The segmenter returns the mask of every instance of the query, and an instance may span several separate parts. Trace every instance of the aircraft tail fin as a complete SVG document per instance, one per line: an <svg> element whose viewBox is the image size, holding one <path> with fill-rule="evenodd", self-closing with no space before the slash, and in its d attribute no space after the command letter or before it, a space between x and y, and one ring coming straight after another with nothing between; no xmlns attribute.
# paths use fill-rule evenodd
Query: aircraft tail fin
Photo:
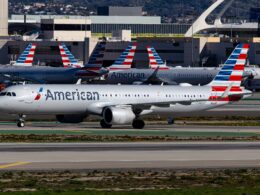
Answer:
<svg viewBox="0 0 260 195"><path fill-rule="evenodd" d="M91 71L96 71L102 69L103 65L103 60L105 48L106 42L100 42L96 47L92 53L88 62L84 67L84 69L93 70Z"/></svg>
<svg viewBox="0 0 260 195"><path fill-rule="evenodd" d="M151 69L157 69L158 66L160 70L162 69L166 69L168 70L169 68L159 55L155 49L154 47L148 46L147 45L147 50L149 58L149 65Z"/></svg>
<svg viewBox="0 0 260 195"><path fill-rule="evenodd" d="M109 67L109 70L122 70L131 69L131 68L133 61L137 46L137 44L135 43L130 45L129 45L126 49L114 63L114 64Z"/></svg>
<svg viewBox="0 0 260 195"><path fill-rule="evenodd" d="M36 44L30 43L27 47L23 52L14 65L17 66L32 66L36 48L37 46Z"/></svg>
<svg viewBox="0 0 260 195"><path fill-rule="evenodd" d="M62 44L59 44L60 53L61 55L63 66L66 68L72 67L75 68L79 68L83 67L82 65L78 63L78 59L77 61L74 56L67 47L64 43L60 43Z"/></svg>
<svg viewBox="0 0 260 195"><path fill-rule="evenodd" d="M231 101L230 97L234 97L234 95L243 95L243 88L240 87L243 78L243 74L245 67L247 56L249 49L249 44L238 44L221 69L213 80L213 81L208 85L212 87L212 96L209 98L212 100L224 100ZM241 99L241 96L238 97Z"/></svg>

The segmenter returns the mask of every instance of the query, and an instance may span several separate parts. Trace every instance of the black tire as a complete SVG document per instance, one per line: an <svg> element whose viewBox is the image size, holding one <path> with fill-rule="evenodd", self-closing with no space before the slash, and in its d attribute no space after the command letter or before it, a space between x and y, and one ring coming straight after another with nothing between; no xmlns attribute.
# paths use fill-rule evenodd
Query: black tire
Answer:
<svg viewBox="0 0 260 195"><path fill-rule="evenodd" d="M138 120L134 120L132 124L133 128L136 129L143 129L145 126L145 122L143 120L137 119Z"/></svg>
<svg viewBox="0 0 260 195"><path fill-rule="evenodd" d="M20 120L17 124L17 125L19 128L23 128L25 125L25 123L21 121Z"/></svg>
<svg viewBox="0 0 260 195"><path fill-rule="evenodd" d="M175 122L174 118L170 117L167 119L168 125L174 125L175 123Z"/></svg>
<svg viewBox="0 0 260 195"><path fill-rule="evenodd" d="M103 118L100 122L101 127L105 129L108 129L112 127L112 125L111 124L107 124Z"/></svg>

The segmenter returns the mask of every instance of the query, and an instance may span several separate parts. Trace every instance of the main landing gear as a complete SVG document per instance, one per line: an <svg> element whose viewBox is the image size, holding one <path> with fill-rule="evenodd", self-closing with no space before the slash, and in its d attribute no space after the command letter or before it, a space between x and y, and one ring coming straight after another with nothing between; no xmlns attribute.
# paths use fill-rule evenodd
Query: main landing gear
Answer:
<svg viewBox="0 0 260 195"><path fill-rule="evenodd" d="M143 120L139 119L135 119L132 124L133 128L136 129L143 129L145 125L145 122Z"/></svg>
<svg viewBox="0 0 260 195"><path fill-rule="evenodd" d="M112 127L112 125L111 124L107 124L103 118L100 122L101 127L105 129L108 129Z"/></svg>
<svg viewBox="0 0 260 195"><path fill-rule="evenodd" d="M143 129L145 125L145 122L143 120L139 119L135 119L134 121L133 119L132 126L134 129ZM103 118L100 122L100 126L105 129L110 129L112 126L112 124L107 124Z"/></svg>
<svg viewBox="0 0 260 195"><path fill-rule="evenodd" d="M25 121L26 115L21 115L23 114L19 115L19 119L17 123L17 125L20 129L21 128L25 127Z"/></svg>

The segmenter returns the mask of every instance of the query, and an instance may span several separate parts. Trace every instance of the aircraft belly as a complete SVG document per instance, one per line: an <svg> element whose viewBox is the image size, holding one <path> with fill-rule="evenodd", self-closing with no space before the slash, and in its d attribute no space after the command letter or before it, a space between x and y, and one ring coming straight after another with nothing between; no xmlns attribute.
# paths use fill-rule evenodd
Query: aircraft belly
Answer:
<svg viewBox="0 0 260 195"><path fill-rule="evenodd" d="M161 107L153 106L151 109L153 110L153 114L166 114L179 113L196 112L200 111L204 111L217 107L221 106L226 103L219 102L217 103L206 101L208 102L196 102L189 104L191 105L179 104L171 104L170 107Z"/></svg>

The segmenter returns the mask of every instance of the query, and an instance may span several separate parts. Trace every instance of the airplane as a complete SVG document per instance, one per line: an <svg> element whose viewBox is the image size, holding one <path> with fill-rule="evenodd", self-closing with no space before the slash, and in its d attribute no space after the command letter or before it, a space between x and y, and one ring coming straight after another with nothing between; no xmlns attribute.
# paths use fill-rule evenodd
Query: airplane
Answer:
<svg viewBox="0 0 260 195"><path fill-rule="evenodd" d="M62 60L63 66L66 68L70 67L77 68L81 68L84 66L78 62L70 51L64 43L60 43L62 44L59 44L60 53Z"/></svg>
<svg viewBox="0 0 260 195"><path fill-rule="evenodd" d="M170 67L166 65L153 47L149 46L148 45L147 50L149 57L149 68L146 69L130 68L130 64L126 69L120 68L120 64L116 67L121 71L114 71L108 67L109 73L105 75L103 80L99 80L97 79L89 83L94 84L133 84L137 85L148 84L155 84L176 85L188 86L193 85L205 85L212 81L218 72L219 72L220 68L203 67ZM260 69L258 68L246 67L244 73L243 78L253 78L259 75L260 77Z"/></svg>
<svg viewBox="0 0 260 195"><path fill-rule="evenodd" d="M63 60L65 67L57 67L35 66L30 66L26 67L20 66L0 66L0 82L3 86L3 88L10 85L14 83L20 83L27 82L31 83L48 84L73 84L77 82L79 78L90 79L96 78L108 72L106 69L102 69L100 63L96 61L96 58L101 56L96 56L95 53L103 50L104 45L100 44L94 52L93 51L94 55L90 57L90 65L89 63L84 67L80 68L77 63L73 60ZM72 55L68 50L66 46L64 48L64 44L60 44L61 53L63 56L67 55L71 56L66 59L76 59ZM26 50L26 54L28 57L28 50L35 44L30 44ZM23 62L27 60L21 59L17 62ZM25 53L21 55L23 59L24 58ZM97 64L93 64L93 62L97 62ZM32 55L31 51L29 55Z"/></svg>
<svg viewBox="0 0 260 195"><path fill-rule="evenodd" d="M37 45L35 44L30 43L27 47L23 52L15 63L11 64L13 66L31 66L33 65L33 61L35 53L35 52Z"/></svg>
<svg viewBox="0 0 260 195"><path fill-rule="evenodd" d="M208 85L202 86L181 86L165 85L161 86L157 85L76 85L69 84L65 85L22 85L12 86L4 90L0 95L0 110L4 113L19 115L18 127L25 127L25 115L32 114L52 114L56 115L57 120L61 122L82 122L85 117L89 115L96 115L102 117L100 124L102 128L110 128L114 125L132 124L133 128L140 129L144 128L145 124L141 117L145 115L158 114L164 114L173 117L175 113L182 112L187 112L202 111L211 109L235 102L252 95L252 92L241 87L242 77L246 62L247 55L249 48L249 44L238 44L224 65L212 81Z"/></svg>

